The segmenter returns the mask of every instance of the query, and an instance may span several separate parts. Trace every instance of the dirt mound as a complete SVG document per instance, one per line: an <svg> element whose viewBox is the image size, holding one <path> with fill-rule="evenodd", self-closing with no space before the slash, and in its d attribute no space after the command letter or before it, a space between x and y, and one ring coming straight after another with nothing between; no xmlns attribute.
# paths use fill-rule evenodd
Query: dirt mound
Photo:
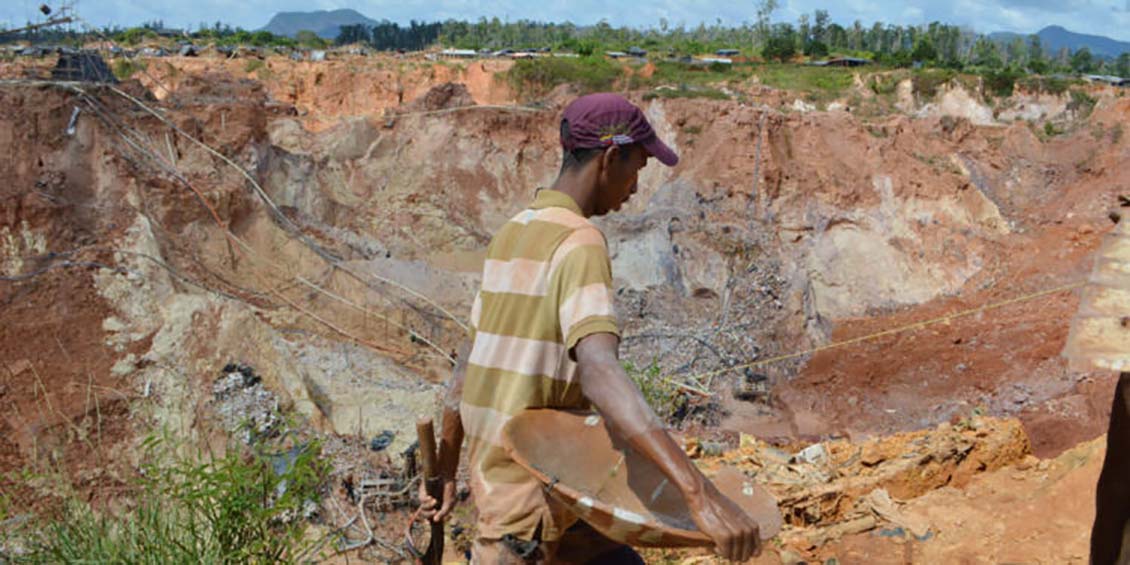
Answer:
<svg viewBox="0 0 1130 565"><path fill-rule="evenodd" d="M414 100L405 106L405 111L411 112L424 111L431 111L468 106L476 104L466 86L462 84L449 82L432 87L422 96Z"/></svg>

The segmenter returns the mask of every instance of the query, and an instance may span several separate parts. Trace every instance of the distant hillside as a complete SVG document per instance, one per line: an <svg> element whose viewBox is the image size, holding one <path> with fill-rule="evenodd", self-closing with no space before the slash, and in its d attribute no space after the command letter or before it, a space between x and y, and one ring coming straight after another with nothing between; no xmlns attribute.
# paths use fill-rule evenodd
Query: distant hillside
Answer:
<svg viewBox="0 0 1130 565"><path fill-rule="evenodd" d="M340 27L344 26L360 24L371 26L379 23L351 9L340 9L331 11L291 12L280 12L274 15L266 26L262 29L278 35L293 37L301 30L310 30L327 39L334 39L339 35Z"/></svg>
<svg viewBox="0 0 1130 565"><path fill-rule="evenodd" d="M1116 40L1102 36L1083 34L1072 32L1060 26L1048 26L1036 33L1040 38L1045 52L1053 54L1065 47L1072 51L1086 47L1095 55L1112 58L1117 56L1124 52L1130 52L1130 43ZM1026 39L1026 35L1008 32L998 32L990 34L990 38L1001 43L1007 43L1018 37Z"/></svg>

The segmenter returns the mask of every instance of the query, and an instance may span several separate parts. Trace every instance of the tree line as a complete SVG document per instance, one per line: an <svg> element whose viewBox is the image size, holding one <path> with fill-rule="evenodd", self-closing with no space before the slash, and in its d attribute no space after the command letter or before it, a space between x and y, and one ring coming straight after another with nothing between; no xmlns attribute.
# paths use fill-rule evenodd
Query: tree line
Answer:
<svg viewBox="0 0 1130 565"><path fill-rule="evenodd" d="M497 18L481 18L475 22L454 20L432 23L411 22L407 27L385 20L374 26L343 26L337 44L363 43L377 49L417 50L431 45L462 49L485 50L547 48L587 55L612 50L625 51L634 46L661 56L701 55L723 49L737 49L744 55L788 62L801 55L813 58L841 55L867 58L888 66L907 67L917 65L943 68L1036 73L1107 73L1130 76L1130 53L1114 59L1102 59L1085 48L1072 52L1065 48L1051 52L1036 34L1002 43L963 27L937 22L914 26L874 23L868 26L857 20L848 26L833 22L825 9L801 15L796 22L770 22L777 3L764 0L758 5L756 21L738 26L700 23L696 26L672 25L665 18L650 28L615 27L604 21L591 26L523 20L508 23Z"/></svg>
<svg viewBox="0 0 1130 565"><path fill-rule="evenodd" d="M485 17L476 21L410 22L407 26L385 20L373 25L343 26L333 44L363 44L378 50L419 50L434 46L480 50L547 48L587 55L639 47L659 56L701 55L723 49L737 49L744 56L760 56L768 60L789 61L799 56L820 58L832 55L856 56L894 67L924 66L977 71L1047 74L1056 73L1106 73L1130 78L1130 53L1111 59L1100 58L1084 48L1072 52L1065 48L1051 52L1036 34L1002 43L959 26L937 22L922 25L906 26L875 22L868 26L857 20L847 26L832 21L826 9L800 15L796 22L771 22L777 0L759 0L754 22L726 26L719 20L690 27L661 18L656 26L645 28L614 26L603 20L592 26L524 20L511 22ZM185 35L193 41L232 45L324 47L331 43L306 30L292 38L263 31L250 31L218 22L202 25ZM159 20L129 28L107 27L92 33L61 29L42 30L31 36L0 36L7 40L32 38L42 41L82 41L98 35L130 46L157 37L166 26Z"/></svg>

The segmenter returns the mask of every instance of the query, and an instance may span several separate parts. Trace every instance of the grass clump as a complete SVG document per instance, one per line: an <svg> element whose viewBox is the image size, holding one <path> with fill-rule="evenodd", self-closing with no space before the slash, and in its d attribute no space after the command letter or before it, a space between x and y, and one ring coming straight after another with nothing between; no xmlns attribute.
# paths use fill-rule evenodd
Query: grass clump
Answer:
<svg viewBox="0 0 1130 565"><path fill-rule="evenodd" d="M261 448L249 453L233 447L226 455L202 463L198 458L176 457L168 465L145 464L135 504L125 512L97 514L84 503L72 500L63 516L38 528L27 542L28 552L18 559L24 563L291 563L311 559L318 543L307 535L306 513L317 504L327 464L319 459L319 444L310 443L279 453L267 453ZM147 453L159 453L165 443L151 438L145 443ZM151 461L169 458L146 458Z"/></svg>
<svg viewBox="0 0 1130 565"><path fill-rule="evenodd" d="M603 58L595 57L565 58L550 57L518 60L503 76L504 80L519 97L532 98L543 96L556 87L563 84L575 84L585 93L611 90L614 84L623 74L623 68Z"/></svg>
<svg viewBox="0 0 1130 565"><path fill-rule="evenodd" d="M941 88L947 85L956 78L957 73L948 69L924 69L914 73L912 77L913 92L916 96L928 98L933 98Z"/></svg>
<svg viewBox="0 0 1130 565"><path fill-rule="evenodd" d="M701 98L717 100L728 100L731 96L720 90L709 88L685 88L664 88L655 90L644 94L642 99L649 100L660 98L664 99L683 98Z"/></svg>
<svg viewBox="0 0 1130 565"><path fill-rule="evenodd" d="M244 66L244 73L251 73L256 71L265 67L265 62L259 59L248 59Z"/></svg>
<svg viewBox="0 0 1130 565"><path fill-rule="evenodd" d="M1087 119L1090 115L1097 103L1096 98L1081 90L1071 90L1069 95L1070 99L1065 108L1077 119Z"/></svg>
<svg viewBox="0 0 1130 565"><path fill-rule="evenodd" d="M1022 78L1017 81L1017 85L1023 90L1035 94L1041 94L1062 95L1066 93L1071 86L1078 81L1066 78L1031 76L1030 77Z"/></svg>
<svg viewBox="0 0 1130 565"><path fill-rule="evenodd" d="M1005 69L998 71L989 71L983 74L983 82L985 91L999 98L1006 98L1012 96L1016 84L1018 80L1025 76L1024 72L1016 69Z"/></svg>
<svg viewBox="0 0 1130 565"><path fill-rule="evenodd" d="M818 97L832 97L840 95L852 86L855 72L850 69L835 67L822 67L767 64L759 67L756 72L763 84L775 88L792 91L810 93Z"/></svg>
<svg viewBox="0 0 1130 565"><path fill-rule="evenodd" d="M677 419L687 411L687 398L675 383L663 377L660 367L654 361L646 367L638 367L629 361L624 361L623 366L628 375L638 387L649 405L663 421L670 422Z"/></svg>
<svg viewBox="0 0 1130 565"><path fill-rule="evenodd" d="M129 79L136 73L146 69L145 63L124 58L118 58L113 62L111 70L117 79L123 81Z"/></svg>

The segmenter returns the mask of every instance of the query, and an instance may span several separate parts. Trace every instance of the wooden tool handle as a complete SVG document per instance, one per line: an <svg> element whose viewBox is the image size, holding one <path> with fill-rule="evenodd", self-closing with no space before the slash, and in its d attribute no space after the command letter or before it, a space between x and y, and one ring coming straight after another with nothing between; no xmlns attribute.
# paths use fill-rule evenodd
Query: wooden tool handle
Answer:
<svg viewBox="0 0 1130 565"><path fill-rule="evenodd" d="M439 474L436 443L433 422L429 417L417 421L417 429L424 483L427 494L436 500L437 508L443 505L443 485ZM444 541L444 526L442 522L433 522L429 521L431 532L428 548L419 561L425 565L439 565L442 560Z"/></svg>
<svg viewBox="0 0 1130 565"><path fill-rule="evenodd" d="M433 423L430 418L425 418L417 421L417 430L424 478L428 479L438 477L437 450Z"/></svg>

